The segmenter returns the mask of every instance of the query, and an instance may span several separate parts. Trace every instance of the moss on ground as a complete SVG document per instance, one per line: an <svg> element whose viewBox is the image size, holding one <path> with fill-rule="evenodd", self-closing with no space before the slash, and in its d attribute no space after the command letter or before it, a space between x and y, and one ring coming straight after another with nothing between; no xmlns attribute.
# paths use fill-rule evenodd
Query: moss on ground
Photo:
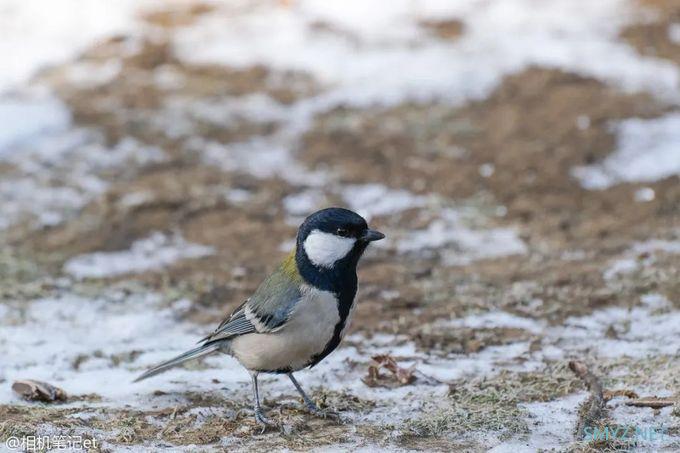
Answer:
<svg viewBox="0 0 680 453"><path fill-rule="evenodd" d="M549 365L543 372L514 372L505 370L490 379L476 379L466 383L452 386L449 396L444 405L432 413L406 423L403 429L404 436L439 436L449 434L468 434L473 432L490 431L499 433L502 437L529 432L525 419L526 413L519 405L522 403L550 401L577 391L581 384L563 363Z"/></svg>

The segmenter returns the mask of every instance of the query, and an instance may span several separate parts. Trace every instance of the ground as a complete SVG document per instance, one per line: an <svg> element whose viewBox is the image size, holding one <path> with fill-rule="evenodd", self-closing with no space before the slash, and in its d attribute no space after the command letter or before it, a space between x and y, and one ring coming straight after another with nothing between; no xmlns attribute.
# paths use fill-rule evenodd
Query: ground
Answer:
<svg viewBox="0 0 680 453"><path fill-rule="evenodd" d="M438 3L378 2L145 2L122 21L123 1L105 30L82 29L88 40L72 38L71 26L55 35L72 53L48 58L24 44L35 65L31 78L0 86L0 116L7 125L0 138L0 441L29 435L78 435L95 440L100 451L219 451L274 450L587 451L623 449L670 451L680 450L680 404L659 408L629 406L632 394L678 399L680 371L680 4L670 0L575 2L566 0ZM272 375L261 380L265 408L276 427L263 432L254 422L248 374L230 357L216 355L138 384L130 382L146 368L190 348L248 296L292 246L296 228L307 213L330 204L355 208L388 237L369 250L360 267L359 303L347 340L327 360L297 377L321 407L340 413L340 421L310 416L287 379ZM575 432L584 418L590 392L567 364L574 359L585 363L612 394L591 428L618 427L660 432L655 438L597 439ZM65 402L42 403L23 400L11 390L13 381L33 378L59 386L69 395ZM402 380L377 365L382 354L395 360Z"/></svg>

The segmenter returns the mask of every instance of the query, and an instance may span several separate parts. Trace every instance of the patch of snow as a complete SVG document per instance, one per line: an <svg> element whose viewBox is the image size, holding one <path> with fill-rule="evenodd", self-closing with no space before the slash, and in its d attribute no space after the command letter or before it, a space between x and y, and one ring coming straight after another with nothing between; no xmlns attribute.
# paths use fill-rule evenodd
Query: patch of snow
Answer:
<svg viewBox="0 0 680 453"><path fill-rule="evenodd" d="M294 184L317 187L327 184L333 175L310 172L292 158L293 152L314 116L339 106L391 105L408 100L424 101L434 99L456 102L485 98L505 76L533 65L556 67L597 77L632 90L652 90L668 98L677 94L678 68L668 62L640 56L618 40L619 29L635 18L626 0L608 0L601 2L554 0L537 3L531 0L507 0L496 2L473 0L444 4L440 0L416 2L401 0L385 2L303 0L286 7L277 2L266 1L243 8L226 2L191 25L183 28L173 37L180 58L190 62L245 67L260 65L283 71L298 70L311 74L324 88L321 93L284 106L258 96L207 104L198 109L203 117L221 124L242 117L257 121L281 121L284 131L281 136L233 145L201 144L207 164L216 164L227 171L243 171L259 177L279 176ZM492 249L481 251L481 257L520 252L525 248L510 230L495 230L480 241L492 240ZM421 21L460 19L465 23L465 33L457 41L444 41L423 30ZM411 203L415 200L404 198L384 201L378 196L369 199L371 213L365 203L355 203L369 216L392 211L391 203ZM191 134L190 122L175 120L172 130L179 134ZM490 176L494 170L488 165L479 168L482 175ZM508 251L499 251L497 247L507 239Z"/></svg>
<svg viewBox="0 0 680 453"><path fill-rule="evenodd" d="M469 379L477 377L491 377L504 369L508 370L528 372L542 369L544 365L537 357L532 357L530 350L530 343L525 340L504 345L487 347L476 353L462 354L453 354L443 359L429 358L427 362L418 365L417 369L427 375L444 382L451 382L461 379Z"/></svg>
<svg viewBox="0 0 680 453"><path fill-rule="evenodd" d="M660 294L656 293L649 293L641 296L640 300L643 306L649 309L656 310L654 309L670 308L670 301L664 296Z"/></svg>
<svg viewBox="0 0 680 453"><path fill-rule="evenodd" d="M676 44L680 45L680 23L674 23L669 25L668 30L668 36L670 41Z"/></svg>
<svg viewBox="0 0 680 453"><path fill-rule="evenodd" d="M610 280L617 276L629 274L634 272L638 270L642 265L642 264L638 262L637 258L629 257L615 260L609 264L608 268L604 271L603 276L606 280Z"/></svg>
<svg viewBox="0 0 680 453"><path fill-rule="evenodd" d="M310 73L330 90L321 96L334 99L333 104L365 105L374 103L393 104L408 100L446 99L458 102L486 97L504 76L534 65L554 67L595 77L631 90L647 90L661 95L678 98L677 88L680 78L678 68L670 62L641 56L618 38L620 29L635 18L634 10L627 0L605 0L597 2L566 0L535 1L529 0L508 0L489 2L478 0L452 2L443 7L441 0L373 2L357 0L300 0L292 8L270 1L245 9L225 4L222 9L205 16L178 34L175 42L181 59L198 63L216 63L244 67L260 64L280 70L298 70ZM465 23L465 32L457 41L445 41L425 32L420 25L420 21L459 19Z"/></svg>
<svg viewBox="0 0 680 453"><path fill-rule="evenodd" d="M433 361L418 368L439 378L456 379L466 377L469 370L474 374L489 375L499 368L531 370L540 369L544 360L562 360L575 354L589 354L602 359L624 357L642 358L660 355L675 355L680 348L680 342L673 340L680 338L680 310L674 309L670 301L661 294L652 293L641 296L639 305L631 308L611 307L598 310L588 315L568 318L561 325L551 326L542 321L525 318L501 311L470 315L463 318L440 322L446 328L479 328L512 327L526 330L542 339L542 349L531 353L528 342L517 342L502 346L486 348L479 352L455 359L449 358L441 371ZM523 366L518 368L516 362L520 358Z"/></svg>
<svg viewBox="0 0 680 453"><path fill-rule="evenodd" d="M391 189L381 184L369 184L351 185L331 184L326 189L342 198L348 207L361 215L369 221L375 217L395 214L410 209L424 206L427 201L427 197L415 195L408 191ZM315 210L323 207L326 197L321 190L315 188L306 190L287 196L282 202L287 213L294 216L308 215ZM292 219L296 225L298 219Z"/></svg>
<svg viewBox="0 0 680 453"><path fill-rule="evenodd" d="M164 64L157 67L154 71L154 83L160 88L164 90L175 90L185 86L186 80L186 76L175 68L169 65Z"/></svg>
<svg viewBox="0 0 680 453"><path fill-rule="evenodd" d="M177 314L187 309L187 301L180 301L167 308L159 296L110 290L94 299L68 294L57 297L26 301L19 306L7 305L8 316L0 317L0 354L3 358L3 371L6 381L29 378L43 380L61 387L72 395L95 393L102 396L102 403L87 403L87 406L122 407L129 405L144 407L172 406L182 399L181 393L186 391L221 392L250 406L249 374L232 358L222 355L209 356L201 369L178 368L140 383L132 384L132 380L146 368L176 355L193 346L195 340L211 328L178 321ZM406 338L381 334L368 339L359 335L350 336L344 345L311 371L297 374L304 387L312 392L319 387L344 392L376 402L376 408L365 414L349 414L354 420L367 422L392 423L403 421L420 413L426 401L445 397L449 386L423 383L393 389L368 387L360 379L366 371L362 368L348 367L347 363L367 363L374 354L389 354L397 357L401 366L408 367L413 365L424 374L443 380L452 380L462 376L472 377L494 373L514 359L527 353L528 346L525 342L488 349L466 356L459 355L449 358L433 358L418 350ZM260 388L264 395L295 395L294 389L285 377L262 375ZM8 386L0 386L0 404L23 404ZM150 396L156 390L167 392L164 396Z"/></svg>
<svg viewBox="0 0 680 453"><path fill-rule="evenodd" d="M443 209L440 218L433 221L425 229L408 232L396 245L398 252L405 253L439 249L444 263L451 266L463 265L475 260L494 258L527 253L527 247L514 230L506 228L478 229L473 229L465 225L459 213L451 209Z"/></svg>
<svg viewBox="0 0 680 453"><path fill-rule="evenodd" d="M278 250L282 252L288 253L292 251L296 246L296 239L289 239L284 241L279 245Z"/></svg>
<svg viewBox="0 0 680 453"><path fill-rule="evenodd" d="M131 138L125 138L113 147L107 146L103 135L91 129L73 128L66 130L40 134L12 148L12 152L0 157L17 169L4 176L0 184L0 230L23 220L30 221L32 227L56 225L78 212L84 205L105 191L109 186L112 175L121 177L130 172L138 171L139 167L164 160L165 154L158 148L144 145Z"/></svg>
<svg viewBox="0 0 680 453"><path fill-rule="evenodd" d="M392 189L380 184L366 184L362 185L353 185L345 186L341 191L341 195L350 208L369 220L374 217L394 214L406 210L423 206L426 202L427 198L423 196L417 196L405 190Z"/></svg>
<svg viewBox="0 0 680 453"><path fill-rule="evenodd" d="M66 215L76 213L89 199L73 187L47 187L41 185L31 178L0 180L0 214L0 230L7 228L20 220L28 220L29 214L34 215L39 226L52 226L61 223Z"/></svg>
<svg viewBox="0 0 680 453"><path fill-rule="evenodd" d="M522 442L519 440L512 440L503 442L487 450L487 453L535 453L536 449L528 445L528 442Z"/></svg>
<svg viewBox="0 0 680 453"><path fill-rule="evenodd" d="M674 175L680 175L680 113L672 113L660 118L652 119L630 119L620 122L616 128L617 134L617 150L600 163L588 166L577 167L572 170L572 174L578 179L584 188L593 190L606 189L617 184L625 182L653 182Z"/></svg>
<svg viewBox="0 0 680 453"><path fill-rule="evenodd" d="M157 232L146 238L134 242L129 250L114 252L97 252L72 258L64 264L64 271L80 279L87 278L103 278L161 269L183 259L198 258L214 254L214 248L186 242L181 236L176 235L170 236Z"/></svg>
<svg viewBox="0 0 680 453"><path fill-rule="evenodd" d="M230 398L240 400L248 408L251 404L250 376L232 357L221 354L208 357L200 369L177 368L148 380L133 384L132 380L147 368L181 353L194 346L195 340L212 329L177 320L177 314L185 309L185 303L181 301L169 308L163 305L161 296L109 290L93 299L67 293L57 297L25 301L20 306L8 305L9 316L0 318L0 354L3 358L3 374L8 382L29 378L47 381L62 388L71 395L98 393L103 399L100 403L87 402L84 407L171 407L184 399L182 393L188 391L224 393ZM302 385L311 392L320 387L348 393L376 402L379 406L368 414L349 414L354 418L365 421L398 422L419 413L424 399L443 398L449 390L446 385L421 384L393 389L367 387L361 380L364 370L346 366L348 362L368 363L371 355L388 353L401 357L415 358L415 363L403 358L399 361L406 366L423 361L425 356L402 338L387 336L374 342L363 337L353 336L351 340L362 346L360 350L353 346L343 346L312 370L297 375ZM289 381L281 376L261 375L260 390L266 397L282 394L298 398ZM9 384L0 387L0 404L27 404L12 393ZM161 396L151 396L156 389L167 393ZM83 406L82 402L74 402L67 405Z"/></svg>
<svg viewBox="0 0 680 453"><path fill-rule="evenodd" d="M638 202L647 202L655 200L655 192L652 188L648 187L644 187L637 190L634 195L634 200Z"/></svg>
<svg viewBox="0 0 680 453"><path fill-rule="evenodd" d="M456 232L455 237L450 242L456 245L457 250L446 250L443 256L443 263L450 266L463 265L476 260L488 259L514 255L522 255L527 253L527 249L525 244L518 236L515 230L507 228L479 229L474 229L462 228Z"/></svg>
<svg viewBox="0 0 680 453"><path fill-rule="evenodd" d="M218 125L226 125L240 120L244 120L262 123L284 121L289 110L269 96L259 93L238 97L230 97L208 100L196 100L192 101L183 97L172 97L164 101L170 109L174 109L181 112L189 112L192 117L199 120Z"/></svg>
<svg viewBox="0 0 680 453"><path fill-rule="evenodd" d="M312 172L306 169L294 159L287 147L281 145L265 139L255 139L249 142L245 142L229 144L222 144L215 142L208 142L198 139L193 141L191 147L201 154L204 161L207 165L215 165L225 171L230 171L247 173L259 178L266 178L279 177L294 184L300 184L312 186L320 186L328 182L328 176L323 172Z"/></svg>
<svg viewBox="0 0 680 453"><path fill-rule="evenodd" d="M626 0L587 1L553 0L537 3L530 0L507 0L496 2L470 0L443 5L441 1L370 3L357 0L343 1L302 0L289 7L266 1L243 8L225 3L174 35L174 43L184 61L242 67L262 65L281 71L298 70L311 74L325 89L320 93L285 106L259 95L208 103L197 108L203 118L223 125L237 117L258 121L281 121L283 132L276 137L229 145L202 142L199 147L206 162L228 171L241 171L263 178L277 176L297 185L319 187L333 179L329 172L311 172L293 158L294 151L314 116L339 106L391 105L408 100L446 100L454 102L484 98L507 75L532 65L543 65L594 76L632 90L650 90L669 99L677 94L679 70L669 62L640 56L618 39L619 29L636 18ZM449 264L464 264L470 260L525 252L525 246L512 230L496 229L480 237L474 230L459 230L455 239L441 231L425 232L424 249L455 243L478 256L460 259L457 254L448 254ZM341 190L342 197L368 218L420 205L422 200L406 192L394 194L386 201L379 185L366 185L363 191ZM445 41L423 31L421 21L460 19L465 23L465 33L457 41ZM191 133L190 124L176 121L172 131ZM489 178L494 169L489 164L479 168L482 175ZM588 127L589 118L578 118L579 127Z"/></svg>
<svg viewBox="0 0 680 453"><path fill-rule="evenodd" d="M121 0L114 2L103 0L51 0L47 2L40 0L6 0L0 3L0 55L3 55L3 69L0 73L0 93L11 88L25 83L38 71L48 66L69 60L98 40L117 34L129 33L141 24L137 16L140 11L164 4L158 0Z"/></svg>
<svg viewBox="0 0 680 453"><path fill-rule="evenodd" d="M642 254L660 252L671 254L680 254L680 240L673 241L653 239L642 242L638 242L633 245L632 249L633 253Z"/></svg>
<svg viewBox="0 0 680 453"><path fill-rule="evenodd" d="M398 359L399 365L406 368L415 365L416 369L431 377L436 377L429 373L428 365L431 358L415 349L414 344L396 336L382 335L376 341L355 335L348 339L360 346L347 345L340 348L308 373L299 373L303 387L314 389L320 387L341 392L345 392L376 403L376 407L366 414L348 414L357 423L400 423L420 414L428 401L439 400L448 393L448 386L444 384L419 383L395 388L369 387L360 380L366 373L365 365L360 368L348 367L348 363L367 364L371 356L378 354L388 354ZM452 370L459 366L450 361L447 368L445 360L435 360L444 375L450 375Z"/></svg>
<svg viewBox="0 0 680 453"><path fill-rule="evenodd" d="M82 89L90 89L98 87L112 81L120 74L122 67L121 61L117 59L110 59L100 63L96 63L79 61L69 65L66 69L66 77L70 83Z"/></svg>
<svg viewBox="0 0 680 453"><path fill-rule="evenodd" d="M651 264L655 261L655 254L660 252L670 254L680 254L680 241L676 240L672 241L654 239L641 242L637 242L628 250L624 253L622 257L612 261L604 272L603 277L607 280L611 280L618 276L629 274L637 271Z"/></svg>
<svg viewBox="0 0 680 453"><path fill-rule="evenodd" d="M348 449L355 453L374 453L378 451L389 453L401 452L403 450L383 445L385 444L378 444L370 442L366 442L365 440L360 440L360 444L347 444L346 441L350 439L345 439L341 445L328 445L320 447L315 447L309 450L310 453L344 453L348 451Z"/></svg>
<svg viewBox="0 0 680 453"><path fill-rule="evenodd" d="M306 216L319 209L323 206L325 198L322 192L317 190L307 190L286 196L283 200L283 206L287 213L294 216Z"/></svg>
<svg viewBox="0 0 680 453"><path fill-rule="evenodd" d="M70 113L63 103L51 96L29 97L12 96L14 97L0 97L0 137L0 160L6 155L27 141L42 135L65 130L70 125L71 119Z"/></svg>
<svg viewBox="0 0 680 453"><path fill-rule="evenodd" d="M253 196L252 192L244 189L240 189L236 188L237 189L228 189L223 193L227 201L228 201L234 204L243 204L251 200Z"/></svg>
<svg viewBox="0 0 680 453"><path fill-rule="evenodd" d="M586 115L579 115L576 120L576 124L579 130L586 130L590 128L591 122L590 118Z"/></svg>
<svg viewBox="0 0 680 453"><path fill-rule="evenodd" d="M580 261L585 259L588 255L586 251L579 249L573 250L568 250L562 253L561 259L568 261Z"/></svg>
<svg viewBox="0 0 680 453"><path fill-rule="evenodd" d="M0 353L3 357L3 370L8 381L27 378L43 380L59 386L72 395L94 393L101 395L105 400L104 404L123 405L127 403L139 405L142 400L135 396L136 392L152 392L160 380L167 387L178 389L186 385L173 385L170 378L193 375L189 370L179 370L153 382L147 381L134 385L130 382L144 368L189 348L203 331L190 324L177 323L175 310L160 307L161 298L155 295L108 292L95 300L67 294L58 297L27 301L19 307L9 307L12 317L24 321L6 324L0 319ZM18 397L12 393L9 384L0 387L0 404L19 403ZM207 373L203 379L197 375L188 380L211 389L210 377ZM86 359L77 367L73 366L80 357ZM115 357L123 358L114 362Z"/></svg>
<svg viewBox="0 0 680 453"><path fill-rule="evenodd" d="M149 191L136 191L134 192L127 193L121 197L118 201L119 205L124 208L132 208L141 206L154 200L154 194Z"/></svg>
<svg viewBox="0 0 680 453"><path fill-rule="evenodd" d="M478 170L480 175L483 177L488 178L492 176L494 174L495 170L495 166L492 164L487 163L485 164L480 165Z"/></svg>
<svg viewBox="0 0 680 453"><path fill-rule="evenodd" d="M573 432L578 419L578 409L588 395L585 391L547 402L523 403L521 407L528 411L527 423L530 428L530 433L527 446L532 447L533 451L542 450L549 450L559 446L566 446L573 442Z"/></svg>
<svg viewBox="0 0 680 453"><path fill-rule="evenodd" d="M633 407L625 404L626 398L616 398L608 403L609 414L614 424L629 427L626 438L637 441L637 448L658 451L673 451L672 447L680 446L680 436L669 431L676 423L672 414L674 407L667 407L657 410L650 408ZM659 394L655 396L673 396Z"/></svg>
<svg viewBox="0 0 680 453"><path fill-rule="evenodd" d="M177 320L177 315L191 306L187 300L179 301L168 308L157 295L109 291L94 299L67 294L57 297L26 301L19 306L0 304L8 316L0 316L0 354L3 358L3 373L8 382L18 379L30 378L44 380L63 388L72 395L95 393L102 396L101 403L87 403L87 406L121 407L170 407L185 399L181 393L188 391L223 393L250 406L249 376L234 359L224 355L209 356L200 369L179 368L134 385L131 380L148 367L191 348L197 338L211 328ZM449 386L420 383L393 389L367 387L360 379L366 370L346 365L350 363L366 364L374 354L389 354L397 357L401 366L415 365L419 372L444 382L465 378L490 376L502 369L525 371L540 371L543 362L534 360L527 341L487 348L477 353L434 357L418 350L406 337L381 334L369 338L354 334L335 352L311 371L297 374L305 389L313 392L320 387L351 394L375 402L377 406L365 414L348 414L355 422L398 423L421 413L427 401L444 398ZM513 445L520 452L522 446L543 448L570 440L578 407L587 394L579 393L554 401L521 405L527 412L531 433L528 438L513 439L495 448L497 452ZM530 321L505 313L469 316L464 323L471 326L505 325L535 328ZM264 375L259 388L266 397L283 394L295 399L295 391L285 377ZM660 295L647 295L643 301L644 309L667 309L670 303ZM25 404L6 386L0 386L0 404ZM671 324L680 325L677 318L661 326L660 336L671 338L679 334ZM558 333L567 337L579 329L572 324ZM601 337L592 333L586 342L592 346L594 338ZM155 390L162 390L167 395L151 396Z"/></svg>
<svg viewBox="0 0 680 453"><path fill-rule="evenodd" d="M599 357L607 358L624 357L644 358L653 355L675 355L680 347L679 342L672 339L680 338L680 311L672 309L670 302L661 295L652 294L641 297L642 304L630 309L615 307L604 308L586 316L568 318L561 326L556 326L547 334L556 341L556 346L573 352L586 350L591 351L595 350ZM613 337L609 334L612 330L616 333Z"/></svg>
<svg viewBox="0 0 680 453"><path fill-rule="evenodd" d="M526 410L528 415L525 419L529 427L530 433L528 437L514 438L501 443L488 450L489 453L532 453L538 451L550 451L560 447L565 447L573 442L573 432L578 419L578 409L588 394L581 392L552 401L546 402L523 403L519 406Z"/></svg>
<svg viewBox="0 0 680 453"><path fill-rule="evenodd" d="M461 327L474 328L490 328L503 327L523 329L533 333L540 333L546 328L545 324L537 320L521 317L507 312L499 311L470 315L464 318L454 319L445 323L453 328Z"/></svg>

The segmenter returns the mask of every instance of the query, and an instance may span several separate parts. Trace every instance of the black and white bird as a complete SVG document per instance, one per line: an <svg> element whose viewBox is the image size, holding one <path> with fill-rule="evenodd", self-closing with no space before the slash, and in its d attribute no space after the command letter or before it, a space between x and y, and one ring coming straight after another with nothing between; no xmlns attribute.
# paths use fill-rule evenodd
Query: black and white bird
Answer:
<svg viewBox="0 0 680 453"><path fill-rule="evenodd" d="M187 361L218 352L233 355L251 374L254 400L255 418L260 425L270 424L264 416L260 405L258 385L258 373L286 373L312 413L323 414L301 387L293 375L296 371L316 365L337 348L346 332L354 310L357 287L356 265L370 242L384 239L384 234L369 228L364 218L352 211L340 208L326 208L307 217L298 230L296 247L261 284L252 296L237 308L212 333L200 341L202 345L149 370L139 377L135 382L158 374Z"/></svg>

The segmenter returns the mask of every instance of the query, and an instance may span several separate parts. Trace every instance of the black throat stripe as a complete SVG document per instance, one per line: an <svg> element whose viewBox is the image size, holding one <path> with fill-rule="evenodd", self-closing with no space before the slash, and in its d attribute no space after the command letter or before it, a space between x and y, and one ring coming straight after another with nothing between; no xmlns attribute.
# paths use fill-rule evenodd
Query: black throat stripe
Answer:
<svg viewBox="0 0 680 453"><path fill-rule="evenodd" d="M306 283L320 290L332 292L338 300L338 308L339 320L334 329L333 335L321 353L317 354L310 359L308 366L312 367L321 361L337 348L341 341L341 333L345 326L350 312L354 303L358 285L356 271L358 261L365 249L365 245L359 245L344 258L336 262L331 269L322 269L312 264L307 257L301 244L299 244L296 255L296 262L299 271Z"/></svg>

